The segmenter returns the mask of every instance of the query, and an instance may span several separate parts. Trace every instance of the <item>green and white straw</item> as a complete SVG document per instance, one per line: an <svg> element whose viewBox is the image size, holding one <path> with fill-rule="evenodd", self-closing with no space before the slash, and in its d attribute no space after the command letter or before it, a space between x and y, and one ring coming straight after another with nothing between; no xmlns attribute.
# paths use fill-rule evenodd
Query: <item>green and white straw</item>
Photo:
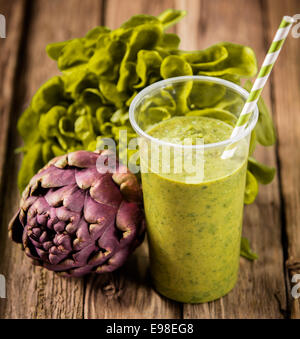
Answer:
<svg viewBox="0 0 300 339"><path fill-rule="evenodd" d="M244 106L238 120L232 133L230 138L234 138L241 134L246 126L255 108L255 106L259 98L265 84L277 59L283 45L292 25L295 21L292 17L284 16L271 45L262 65L262 66ZM234 154L236 147L235 148L227 149L223 152L222 157L224 159L231 157Z"/></svg>

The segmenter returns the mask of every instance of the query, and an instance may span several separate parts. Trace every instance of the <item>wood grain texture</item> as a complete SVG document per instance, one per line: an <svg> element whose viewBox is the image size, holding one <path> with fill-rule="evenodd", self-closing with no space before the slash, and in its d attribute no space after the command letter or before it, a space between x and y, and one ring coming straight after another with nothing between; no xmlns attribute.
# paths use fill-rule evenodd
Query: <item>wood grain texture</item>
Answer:
<svg viewBox="0 0 300 339"><path fill-rule="evenodd" d="M264 187L260 187L260 192L255 204L245 207L243 234L250 239L251 245L259 255L259 261L250 262L242 258L240 260L240 271L238 283L232 292L222 299L211 303L199 305L185 305L183 314L185 318L282 318L286 308L286 298L283 268L283 253L281 243L280 203L279 198L278 182L277 177L271 185ZM260 1L233 0L229 2L225 0L204 1L192 0L176 0L177 6L188 11L187 19L179 24L178 33L182 39L184 49L203 49L214 43L221 41L228 41L248 45L254 49L260 65L267 50L266 42L264 36L262 9ZM256 152L256 157L265 163L275 165L275 148L265 149L260 148ZM270 83L264 90L263 96L270 107Z"/></svg>
<svg viewBox="0 0 300 339"><path fill-rule="evenodd" d="M0 120L0 206L2 206L3 195L1 194L3 189L3 178L6 155L7 147L8 135L10 127L10 118L12 107L12 103L14 95L14 79L17 67L18 61L20 41L22 36L22 30L24 17L25 1L21 0L16 2L1 0L0 3L0 8L1 14L5 16L6 20L6 39L0 39Z"/></svg>
<svg viewBox="0 0 300 339"><path fill-rule="evenodd" d="M15 128L11 134L6 162L7 170L6 182L10 184L6 187L1 224L1 246L5 247L0 264L0 272L5 275L7 284L7 299L0 299L0 318L81 318L83 314L84 285L82 280L63 279L45 270L31 266L30 262L18 248L7 239L7 227L9 220L17 209L19 198L16 182L20 159L13 153L13 149L21 143ZM36 0L28 2L30 6L26 20L23 50L20 55L21 66L16 77L16 88L13 99L17 103L10 117L12 126L15 126L17 118L29 102L33 94L44 81L58 72L54 61L47 57L44 47L50 42L64 40L84 35L87 31L100 23L102 3L101 1L87 0L83 1L77 0L68 1L52 0ZM22 25L18 29L23 29Z"/></svg>
<svg viewBox="0 0 300 339"><path fill-rule="evenodd" d="M8 167L7 155L9 156L8 144L9 140L9 132L11 125L11 117L13 113L15 93L15 76L17 71L18 65L19 50L21 45L22 31L25 13L25 1L13 2L8 2L4 0L0 0L0 8L1 14L5 15L6 21L6 39L0 39L1 52L0 55L0 213L1 217L0 236L0 274L5 274L4 263L6 263L6 259L5 255L7 240L7 224L4 225L5 216L4 218L4 207L6 200L4 200L5 183L7 182L6 174ZM7 300L3 299L0 299L0 310L5 307ZM0 311L0 318L2 317Z"/></svg>
<svg viewBox="0 0 300 339"><path fill-rule="evenodd" d="M122 269L109 275L91 277L87 282L84 313L86 318L180 318L181 313L181 305L171 301L157 294L151 287L150 279L148 269L147 243L145 242L142 247L136 251ZM105 25L111 28L116 28L133 15L142 13L156 15L168 8L172 8L174 4L171 0L157 1L149 1L145 0L133 1L120 1L110 0L106 2Z"/></svg>
<svg viewBox="0 0 300 339"><path fill-rule="evenodd" d="M105 25L113 29L117 28L124 22L129 19L132 15L143 14L158 15L163 11L170 8L175 8L175 0L138 0L134 1L112 0L105 0L105 9L106 9L104 17L105 19Z"/></svg>
<svg viewBox="0 0 300 339"><path fill-rule="evenodd" d="M148 253L148 247L145 241L142 246L138 248L121 269L111 274L90 277L87 283L87 287L85 297L85 318L126 319L142 318L145 319L168 319L181 318L181 305L157 294L152 288L149 272Z"/></svg>
<svg viewBox="0 0 300 339"><path fill-rule="evenodd" d="M273 109L275 116L278 135L278 160L280 169L281 191L285 211L284 215L287 240L287 260L286 265L288 273L288 281L290 285L293 274L300 274L300 181L300 160L299 156L300 136L300 84L299 80L300 72L300 38L295 38L290 34L282 50L281 54L272 74L273 92ZM274 7L272 1L266 1L266 5L268 9L268 38L272 40L273 32L279 24L283 15L289 15L300 14L300 2L296 0L286 0L278 3L278 6ZM289 295L291 306L291 317L300 319L300 299L296 300L292 299L290 291L291 286L289 285ZM300 27L297 32L300 33Z"/></svg>

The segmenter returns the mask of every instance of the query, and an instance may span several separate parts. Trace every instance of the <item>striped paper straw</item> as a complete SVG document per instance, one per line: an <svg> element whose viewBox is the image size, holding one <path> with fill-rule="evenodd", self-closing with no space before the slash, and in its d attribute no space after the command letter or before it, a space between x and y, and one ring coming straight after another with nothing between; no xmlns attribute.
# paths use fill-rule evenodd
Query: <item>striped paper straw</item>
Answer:
<svg viewBox="0 0 300 339"><path fill-rule="evenodd" d="M271 45L262 65L262 66L244 106L233 131L231 135L231 139L235 137L242 133L246 126L255 108L255 106L259 98L265 84L268 78L281 50L283 44L289 32L292 25L295 21L292 17L284 16ZM234 153L236 148L232 148L224 151L221 157L224 159L231 157Z"/></svg>

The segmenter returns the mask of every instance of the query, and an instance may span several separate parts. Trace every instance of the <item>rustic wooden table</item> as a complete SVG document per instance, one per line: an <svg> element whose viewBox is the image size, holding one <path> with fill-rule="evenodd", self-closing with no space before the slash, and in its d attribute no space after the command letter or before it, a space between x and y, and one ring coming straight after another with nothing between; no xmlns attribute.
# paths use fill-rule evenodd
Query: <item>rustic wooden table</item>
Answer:
<svg viewBox="0 0 300 339"><path fill-rule="evenodd" d="M21 157L13 152L22 143L15 129L18 116L26 106L33 94L44 81L58 72L55 63L46 56L45 47L47 43L83 36L87 31L97 25L105 25L114 28L134 14L142 13L157 14L167 8L187 9L189 15L173 29L182 39L182 48L189 49L204 48L216 42L225 40L248 45L255 49L260 64L282 16L300 13L300 0L146 0L34 0L30 1L16 0L0 0L0 12L7 17L7 39L0 39L0 213L1 217L0 240L0 273L6 277L7 299L0 299L0 318L288 318L300 318L300 301L291 297L291 277L300 271L300 113L300 39L289 37L263 94L265 99L272 111L277 130L278 140L276 147L258 150L256 155L262 161L278 167L277 175L273 183L261 189L256 203L245 208L244 233L250 240L255 251L259 253L259 261L251 262L241 258L241 266L238 284L229 295L215 302L196 305L180 304L163 298L152 289L149 280L146 243L136 251L124 268L115 273L89 277L82 280L60 278L48 271L31 266L28 259L7 237L7 223L17 209L19 198L16 180Z"/></svg>

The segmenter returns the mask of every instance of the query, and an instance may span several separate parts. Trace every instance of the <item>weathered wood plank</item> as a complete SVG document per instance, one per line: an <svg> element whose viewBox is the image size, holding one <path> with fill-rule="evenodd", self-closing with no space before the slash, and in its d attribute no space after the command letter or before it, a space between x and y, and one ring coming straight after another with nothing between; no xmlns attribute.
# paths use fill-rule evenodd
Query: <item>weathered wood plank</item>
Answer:
<svg viewBox="0 0 300 339"><path fill-rule="evenodd" d="M266 187L260 187L260 192L256 203L245 208L244 226L243 234L250 239L252 246L259 254L259 260L253 263L241 258L241 265L238 283L232 292L227 296L215 302L199 305L185 305L183 314L185 318L279 318L283 316L280 309L286 309L286 299L283 266L283 255L281 243L281 228L279 211L280 205L277 178L272 184ZM257 54L260 65L266 52L267 48L264 40L263 15L260 1L233 0L229 2L225 0L206 1L190 0L176 0L177 7L188 10L187 19L179 24L178 33L182 39L182 46L186 49L194 49L205 48L214 43L221 41L229 41L251 46ZM266 163L275 164L275 149L260 149L255 153L258 159ZM263 96L270 105L270 83L265 88Z"/></svg>
<svg viewBox="0 0 300 339"><path fill-rule="evenodd" d="M0 39L1 52L0 55L0 207L2 204L2 197L3 171L6 156L8 132L10 127L10 113L12 99L14 95L14 78L16 70L23 24L25 1L21 0L17 2L8 2L4 0L0 0L0 14L4 15L6 19L6 39Z"/></svg>
<svg viewBox="0 0 300 339"><path fill-rule="evenodd" d="M179 318L181 313L180 305L165 298L160 296L151 288L148 270L148 265L147 246L145 241L142 247L137 250L121 270L110 275L96 276L88 280L85 298L85 310L84 314L86 318ZM145 0L133 1L122 1L110 0L106 2L105 25L109 27L115 28L133 15L142 13L147 14L157 15L165 9L173 7L173 1L168 0L160 1L149 1Z"/></svg>
<svg viewBox="0 0 300 339"><path fill-rule="evenodd" d="M158 15L163 11L170 8L174 8L174 0L153 0L149 1L145 0L131 1L106 0L105 5L106 10L105 13L105 25L113 29L117 28L124 22L129 19L132 15L143 14Z"/></svg>
<svg viewBox="0 0 300 339"><path fill-rule="evenodd" d="M119 270L111 274L99 276L90 277L87 283L85 299L85 318L101 318L110 319L112 318L123 319L146 318L144 319L175 318L180 318L180 305L165 298L156 293L152 288L148 267L148 248L146 240L143 245L135 251L126 264Z"/></svg>
<svg viewBox="0 0 300 339"><path fill-rule="evenodd" d="M5 176L6 159L8 139L9 130L11 125L11 117L13 105L14 91L14 79L18 64L18 60L20 44L25 13L25 1L9 2L2 0L0 2L0 8L1 14L5 16L6 20L6 39L0 39L1 52L0 55L0 214L2 211L2 207L4 203L4 184L6 180ZM0 274L4 274L3 263L5 245L7 240L7 227L0 226ZM0 299L0 311L6 304L6 299Z"/></svg>
<svg viewBox="0 0 300 339"><path fill-rule="evenodd" d="M300 274L300 190L300 165L299 154L300 132L300 103L299 99L300 87L299 79L300 73L300 53L299 49L300 43L300 38L293 38L291 33L283 48L280 56L272 75L273 83L273 110L275 115L278 134L279 139L278 144L278 152L280 171L281 190L285 211L285 227L287 238L287 252L288 256L286 264L288 275L289 289L288 294L291 305L291 317L300 319L300 299L293 299L290 292L291 277L295 274ZM283 15L289 15L300 14L300 2L296 0L288 0L286 1L277 1L277 6L274 6L274 1L267 1L266 5L268 9L268 38L272 39L274 32L279 24ZM300 33L299 27L297 32Z"/></svg>
<svg viewBox="0 0 300 339"><path fill-rule="evenodd" d="M26 45L20 56L21 65L16 82L16 88L13 99L17 102L11 115L11 123L14 127L17 118L39 86L51 76L58 73L55 63L45 54L45 46L50 42L68 39L84 35L87 31L100 23L102 3L101 1L87 0L83 1L77 0L68 1L52 0L37 0L28 2L31 6L30 17L26 18L26 29L25 33ZM0 262L0 272L5 275L7 282L7 300L0 299L0 318L81 318L83 314L83 297L84 285L82 280L75 280L59 278L52 273L42 269L32 267L29 261L19 249L8 240L5 240L5 249ZM9 220L18 207L19 195L16 183L17 174L21 158L13 154L13 149L21 143L15 128L10 136L8 155L6 161L7 170L5 198L1 220L1 243L7 238L7 225Z"/></svg>

